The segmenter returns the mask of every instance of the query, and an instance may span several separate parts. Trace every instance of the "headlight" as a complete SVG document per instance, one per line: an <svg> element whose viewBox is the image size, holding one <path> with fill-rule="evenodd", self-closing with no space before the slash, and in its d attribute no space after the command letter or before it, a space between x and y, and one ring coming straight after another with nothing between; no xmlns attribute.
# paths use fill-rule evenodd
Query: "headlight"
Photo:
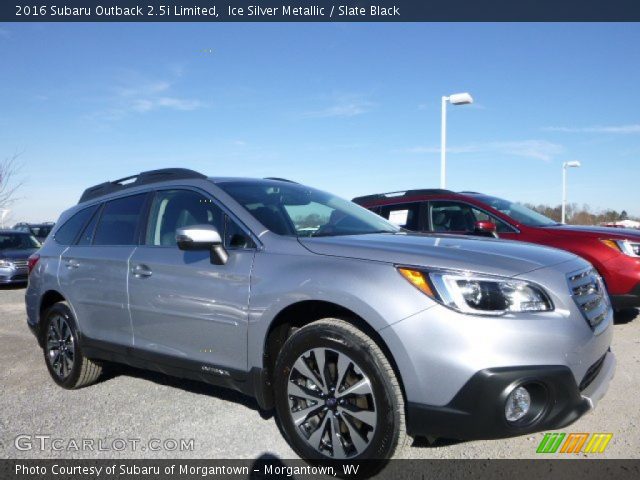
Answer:
<svg viewBox="0 0 640 480"><path fill-rule="evenodd" d="M401 267L397 269L402 276L418 289L428 296L448 307L464 313L484 315L501 315L511 312L540 312L553 310L553 304L542 288L527 281L469 273L441 271L425 271Z"/></svg>
<svg viewBox="0 0 640 480"><path fill-rule="evenodd" d="M627 240L601 240L601 242L613 249L621 252L626 255L633 257L640 257L640 242L636 242Z"/></svg>
<svg viewBox="0 0 640 480"><path fill-rule="evenodd" d="M0 259L0 268L3 267L11 267L12 265L10 261Z"/></svg>

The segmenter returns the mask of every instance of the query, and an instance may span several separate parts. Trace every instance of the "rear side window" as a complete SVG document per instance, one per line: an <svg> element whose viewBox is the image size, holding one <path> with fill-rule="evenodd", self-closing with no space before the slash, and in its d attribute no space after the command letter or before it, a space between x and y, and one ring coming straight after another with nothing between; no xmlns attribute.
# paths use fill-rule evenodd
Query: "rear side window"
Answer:
<svg viewBox="0 0 640 480"><path fill-rule="evenodd" d="M91 219L82 232L79 239L77 241L77 245L90 245L93 238L93 236L98 220L100 217L100 213L99 208L93 215Z"/></svg>
<svg viewBox="0 0 640 480"><path fill-rule="evenodd" d="M403 228L415 231L420 230L420 224L419 220L420 216L420 203L404 203L406 204L384 206L380 207L380 212L379 214L394 224Z"/></svg>
<svg viewBox="0 0 640 480"><path fill-rule="evenodd" d="M54 238L56 242L62 245L69 245L73 244L79 233L86 223L96 210L97 206L94 205L79 211L66 221L55 233Z"/></svg>
<svg viewBox="0 0 640 480"><path fill-rule="evenodd" d="M145 203L146 194L139 194L110 201L105 204L101 215L95 230L93 245L108 245L137 245L137 238L138 228L142 211Z"/></svg>

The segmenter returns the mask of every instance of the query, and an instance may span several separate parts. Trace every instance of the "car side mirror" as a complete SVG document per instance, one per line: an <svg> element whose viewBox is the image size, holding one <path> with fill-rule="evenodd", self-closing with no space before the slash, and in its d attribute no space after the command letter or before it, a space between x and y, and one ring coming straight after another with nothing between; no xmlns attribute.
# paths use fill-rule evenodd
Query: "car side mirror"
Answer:
<svg viewBox="0 0 640 480"><path fill-rule="evenodd" d="M209 250L211 263L217 265L223 265L227 263L228 259L228 254L223 245L221 237L216 228L210 225L192 225L194 226L183 227L176 230L176 240L178 249L186 251Z"/></svg>
<svg viewBox="0 0 640 480"><path fill-rule="evenodd" d="M477 221L474 226L474 233L478 235L487 236L498 238L497 231L497 225L490 221Z"/></svg>

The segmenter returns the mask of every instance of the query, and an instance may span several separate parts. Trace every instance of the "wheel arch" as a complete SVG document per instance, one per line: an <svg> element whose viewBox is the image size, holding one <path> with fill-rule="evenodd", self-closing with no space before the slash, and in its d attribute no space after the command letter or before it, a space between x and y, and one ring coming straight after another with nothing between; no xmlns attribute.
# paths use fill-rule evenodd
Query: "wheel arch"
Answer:
<svg viewBox="0 0 640 480"><path fill-rule="evenodd" d="M379 346L391 365L398 380L406 403L406 396L402 376L390 349L384 340L374 328L364 318L348 308L332 302L323 300L303 300L287 306L275 315L267 331L263 344L262 380L257 392L256 397L263 408L273 408L273 385L272 378L274 366L279 353L288 337L298 328L324 318L338 318L348 322L366 334Z"/></svg>
<svg viewBox="0 0 640 480"><path fill-rule="evenodd" d="M66 299L59 291L51 289L47 291L42 295L38 309L38 341L41 347L44 345L44 329L42 328L42 324L43 316L47 309L48 309L55 304L62 301L66 301Z"/></svg>

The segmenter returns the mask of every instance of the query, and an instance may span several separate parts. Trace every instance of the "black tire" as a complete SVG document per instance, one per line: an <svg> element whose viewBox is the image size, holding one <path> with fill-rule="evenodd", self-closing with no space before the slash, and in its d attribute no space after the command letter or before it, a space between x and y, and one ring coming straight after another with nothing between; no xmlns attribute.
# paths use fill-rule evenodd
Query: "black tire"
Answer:
<svg viewBox="0 0 640 480"><path fill-rule="evenodd" d="M274 374L275 403L278 420L285 438L300 457L309 460L328 460L337 459L349 461L369 460L374 459L384 461L369 463L382 466L387 459L401 456L407 443L404 400L398 379L390 363L378 345L362 331L344 320L329 318L313 322L295 331L286 341L277 359ZM357 411L375 418L375 426L352 421L353 417L343 408L329 418L325 426L322 414L314 415L310 421L306 411L318 407L325 411L341 407L334 407L338 394L329 388L333 376L333 388L345 392L364 379L371 393L354 399L353 393L339 399L340 404L347 402L350 408L356 403L364 402L366 411ZM309 375L301 377L295 365L302 358L306 366L312 366L308 373L316 374L320 369L316 360L316 352L324 352L323 369L328 377L323 380L317 374L315 382L325 383L329 392L322 401L302 400L302 408L300 397L290 395L291 384L304 386L304 391L308 393ZM343 365L348 364L343 382L339 382L338 365L341 354L346 356ZM293 416L304 409L305 420L296 426ZM357 432L365 431L358 441L357 449L352 437L357 426ZM332 442L330 450L325 445L335 431L340 433ZM320 433L320 449L312 447L318 437L315 433ZM339 443L338 456L333 445L336 438ZM324 394L312 385L314 394ZM324 424L324 433L320 432ZM350 383L349 378L356 378Z"/></svg>
<svg viewBox="0 0 640 480"><path fill-rule="evenodd" d="M48 309L43 316L43 350L45 363L52 378L58 385L66 389L77 389L94 383L102 373L102 366L87 358L83 354L78 339L77 325L71 310L66 302L58 302ZM57 336L63 337L63 346L59 340L54 340ZM72 360L66 362L65 357ZM58 327L62 322L63 328ZM58 348L53 347L57 342ZM58 336L56 331L60 332Z"/></svg>

